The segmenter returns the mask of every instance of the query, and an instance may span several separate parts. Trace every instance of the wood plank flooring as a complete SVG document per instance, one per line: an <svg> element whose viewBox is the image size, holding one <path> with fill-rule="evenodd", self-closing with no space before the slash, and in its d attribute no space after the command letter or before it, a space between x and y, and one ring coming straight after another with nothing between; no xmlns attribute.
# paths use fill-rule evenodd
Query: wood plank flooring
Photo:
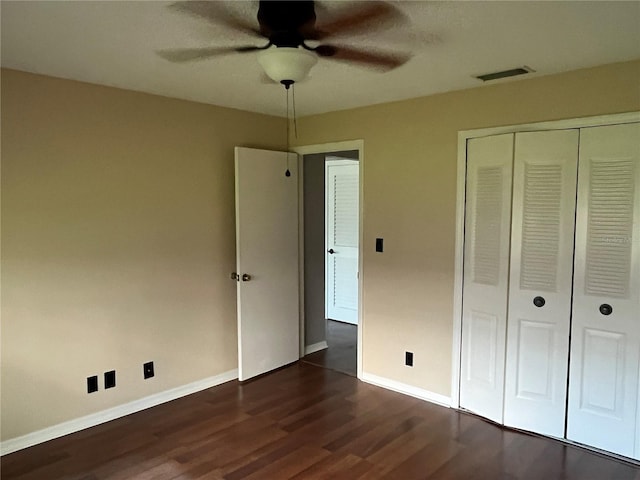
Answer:
<svg viewBox="0 0 640 480"><path fill-rule="evenodd" d="M357 326L342 322L331 320L327 320L327 327L326 331L328 348L305 356L302 360L309 363L345 373L352 376L357 376Z"/></svg>
<svg viewBox="0 0 640 480"><path fill-rule="evenodd" d="M640 479L640 468L555 441L506 430L475 417L360 382L354 377L300 362L243 385L234 381L83 431L5 456L1 459L1 479L9 480L187 479L191 480L284 479L464 479L595 479Z"/></svg>

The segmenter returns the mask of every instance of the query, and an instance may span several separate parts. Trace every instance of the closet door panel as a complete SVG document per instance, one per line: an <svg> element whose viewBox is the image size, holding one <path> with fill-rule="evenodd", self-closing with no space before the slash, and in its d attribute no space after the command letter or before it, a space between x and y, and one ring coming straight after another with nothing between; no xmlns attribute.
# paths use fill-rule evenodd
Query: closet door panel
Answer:
<svg viewBox="0 0 640 480"><path fill-rule="evenodd" d="M513 157L513 134L508 134L469 140L467 146L467 188L466 193L464 277L463 286L464 291L462 329L462 349L460 391L460 406L502 424L506 320L510 231L512 169Z"/></svg>
<svg viewBox="0 0 640 480"><path fill-rule="evenodd" d="M515 138L515 147L509 299L508 309L504 420L505 425L557 437L564 437L566 394L571 306L571 291L573 264L575 202L579 135L578 129L553 131L518 133Z"/></svg>
<svg viewBox="0 0 640 480"><path fill-rule="evenodd" d="M581 129L581 133L575 263L574 292L567 428L568 439L630 457L640 458L637 435L638 383L640 355L640 123Z"/></svg>

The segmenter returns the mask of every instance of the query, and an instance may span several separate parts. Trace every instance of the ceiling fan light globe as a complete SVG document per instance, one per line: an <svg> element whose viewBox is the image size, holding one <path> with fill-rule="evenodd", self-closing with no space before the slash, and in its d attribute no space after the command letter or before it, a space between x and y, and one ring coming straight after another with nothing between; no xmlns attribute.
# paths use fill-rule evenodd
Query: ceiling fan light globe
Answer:
<svg viewBox="0 0 640 480"><path fill-rule="evenodd" d="M272 47L258 53L258 61L267 75L276 82L289 81L298 82L304 79L308 74L310 70L317 62L317 57L315 53L301 48L283 47Z"/></svg>

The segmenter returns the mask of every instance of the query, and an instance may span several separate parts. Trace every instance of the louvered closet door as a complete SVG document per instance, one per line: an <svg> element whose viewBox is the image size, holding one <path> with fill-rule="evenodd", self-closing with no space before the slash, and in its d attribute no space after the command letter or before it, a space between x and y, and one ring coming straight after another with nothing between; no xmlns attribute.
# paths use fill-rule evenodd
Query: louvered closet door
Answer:
<svg viewBox="0 0 640 480"><path fill-rule="evenodd" d="M326 288L327 296L326 314L328 318L357 325L358 315L358 253L359 231L359 165L357 161L344 159L338 160L333 157L328 157L325 165L326 199L326 227L327 231L326 246Z"/></svg>
<svg viewBox="0 0 640 480"><path fill-rule="evenodd" d="M554 131L518 133L515 139L510 279L508 311L504 419L505 425L557 437L564 437L573 262L575 203L579 130Z"/></svg>
<svg viewBox="0 0 640 480"><path fill-rule="evenodd" d="M640 339L640 123L581 129L576 235L575 273L569 391L567 437L572 440L630 457L640 458L636 421L637 416Z"/></svg>
<svg viewBox="0 0 640 480"><path fill-rule="evenodd" d="M508 134L469 140L467 147L467 179L465 225L464 279L463 283L464 295L463 303L460 396L460 406L502 424L503 410L503 391L509 253L513 148L513 134Z"/></svg>

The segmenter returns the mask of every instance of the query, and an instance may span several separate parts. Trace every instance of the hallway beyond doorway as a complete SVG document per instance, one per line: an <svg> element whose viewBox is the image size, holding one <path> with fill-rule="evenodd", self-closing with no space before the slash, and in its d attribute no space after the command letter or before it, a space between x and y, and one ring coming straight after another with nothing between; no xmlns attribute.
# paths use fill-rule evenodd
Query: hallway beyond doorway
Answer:
<svg viewBox="0 0 640 480"><path fill-rule="evenodd" d="M329 369L341 372L353 376L357 376L357 325L349 324L332 320L327 320L327 340L328 348L302 357L302 361Z"/></svg>

